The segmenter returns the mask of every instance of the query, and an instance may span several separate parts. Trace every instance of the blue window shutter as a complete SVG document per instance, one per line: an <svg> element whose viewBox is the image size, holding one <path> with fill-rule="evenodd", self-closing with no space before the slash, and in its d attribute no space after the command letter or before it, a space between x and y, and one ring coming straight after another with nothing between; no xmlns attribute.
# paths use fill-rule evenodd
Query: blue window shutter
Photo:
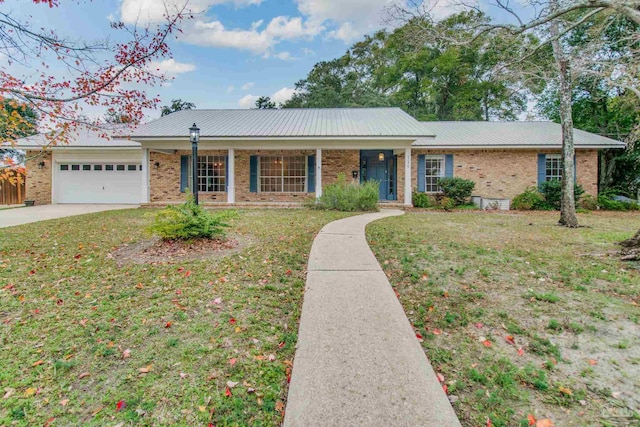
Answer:
<svg viewBox="0 0 640 427"><path fill-rule="evenodd" d="M225 191L229 192L228 191L229 175L229 155L225 156Z"/></svg>
<svg viewBox="0 0 640 427"><path fill-rule="evenodd" d="M546 154L538 154L538 186L541 186L546 180Z"/></svg>
<svg viewBox="0 0 640 427"><path fill-rule="evenodd" d="M454 175L454 158L453 154L449 154L445 155L445 177L448 178L452 178Z"/></svg>
<svg viewBox="0 0 640 427"><path fill-rule="evenodd" d="M250 156L250 192L254 193L257 192L258 186L258 156Z"/></svg>
<svg viewBox="0 0 640 427"><path fill-rule="evenodd" d="M180 161L181 159L180 180L180 191L185 192L189 185L189 155L182 155Z"/></svg>
<svg viewBox="0 0 640 427"><path fill-rule="evenodd" d="M418 158L418 169L417 174L418 184L417 186L418 192L425 192L425 176L426 172L425 155L419 155Z"/></svg>
<svg viewBox="0 0 640 427"><path fill-rule="evenodd" d="M307 192L311 193L315 192L315 155L309 155L307 158L308 167L307 165Z"/></svg>

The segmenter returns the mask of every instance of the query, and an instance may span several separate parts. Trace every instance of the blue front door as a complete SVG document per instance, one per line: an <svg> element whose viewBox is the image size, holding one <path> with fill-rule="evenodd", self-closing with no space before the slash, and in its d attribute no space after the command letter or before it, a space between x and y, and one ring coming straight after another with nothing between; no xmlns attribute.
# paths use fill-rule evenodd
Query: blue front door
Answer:
<svg viewBox="0 0 640 427"><path fill-rule="evenodd" d="M396 200L395 191L395 182L396 178L395 167L395 159L391 150L361 150L361 169L360 174L362 183L374 180L379 182L379 196L380 200Z"/></svg>

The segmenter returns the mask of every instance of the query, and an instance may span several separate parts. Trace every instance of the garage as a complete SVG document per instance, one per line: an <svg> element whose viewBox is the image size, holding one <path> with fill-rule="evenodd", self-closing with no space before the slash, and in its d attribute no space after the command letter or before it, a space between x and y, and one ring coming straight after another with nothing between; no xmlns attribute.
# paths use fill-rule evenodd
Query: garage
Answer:
<svg viewBox="0 0 640 427"><path fill-rule="evenodd" d="M63 204L140 204L142 197L143 171L141 149L121 150L105 150L86 152L63 150L54 152L53 159L53 202Z"/></svg>

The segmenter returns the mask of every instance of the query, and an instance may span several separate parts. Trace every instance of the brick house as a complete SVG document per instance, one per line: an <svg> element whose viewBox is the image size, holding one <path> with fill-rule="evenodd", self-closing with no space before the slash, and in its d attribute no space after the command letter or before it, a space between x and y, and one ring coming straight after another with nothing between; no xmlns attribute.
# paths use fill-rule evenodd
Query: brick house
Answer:
<svg viewBox="0 0 640 427"><path fill-rule="evenodd" d="M189 110L172 113L107 141L93 134L79 135L68 145L53 148L28 163L27 196L38 204L57 203L121 203L166 204L183 201L191 181L191 146L188 129L195 123L200 129L200 140L198 145L197 178L200 203L230 205L297 203L309 197L320 196L324 187L336 180L341 172L354 181L376 180L380 182L380 200L410 207L412 191L437 192L437 178L455 176L474 180L476 184L475 195L483 198L507 200L540 182L561 176L561 125L548 122L419 122L398 108L359 108L352 109L208 110ZM576 163L576 179L588 193L597 194L598 166L598 150L608 148L624 148L624 143L575 129ZM39 149L37 136L21 140L18 147L32 151Z"/></svg>

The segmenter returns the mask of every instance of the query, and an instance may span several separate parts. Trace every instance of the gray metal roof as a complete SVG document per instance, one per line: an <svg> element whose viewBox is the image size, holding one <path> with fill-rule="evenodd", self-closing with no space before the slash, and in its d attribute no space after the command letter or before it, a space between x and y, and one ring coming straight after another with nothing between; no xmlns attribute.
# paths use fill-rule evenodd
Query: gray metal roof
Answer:
<svg viewBox="0 0 640 427"><path fill-rule="evenodd" d="M61 142L51 147L54 149L77 148L140 148L140 143L127 139L105 138L103 134L113 134L117 131L100 131L100 132L83 127L69 133L67 143ZM50 144L44 134L39 134L32 136L18 139L14 147L21 149L39 149ZM121 128L116 132L123 132Z"/></svg>
<svg viewBox="0 0 640 427"><path fill-rule="evenodd" d="M163 137L188 138L189 128L195 122L200 129L201 138L243 138L344 137L427 137L433 135L419 122L399 108L330 108L324 109L212 110L186 110L173 113L138 127L129 134L123 135L134 139Z"/></svg>
<svg viewBox="0 0 640 427"><path fill-rule="evenodd" d="M461 148L468 147L472 148L495 147L533 147L560 148L562 144L562 134L561 125L553 122L532 121L526 122L488 122L484 121L466 122L422 122L423 126L430 132L435 133L436 138L419 138L411 145L423 147L452 147ZM625 148L625 143L574 128L574 145L578 148Z"/></svg>

